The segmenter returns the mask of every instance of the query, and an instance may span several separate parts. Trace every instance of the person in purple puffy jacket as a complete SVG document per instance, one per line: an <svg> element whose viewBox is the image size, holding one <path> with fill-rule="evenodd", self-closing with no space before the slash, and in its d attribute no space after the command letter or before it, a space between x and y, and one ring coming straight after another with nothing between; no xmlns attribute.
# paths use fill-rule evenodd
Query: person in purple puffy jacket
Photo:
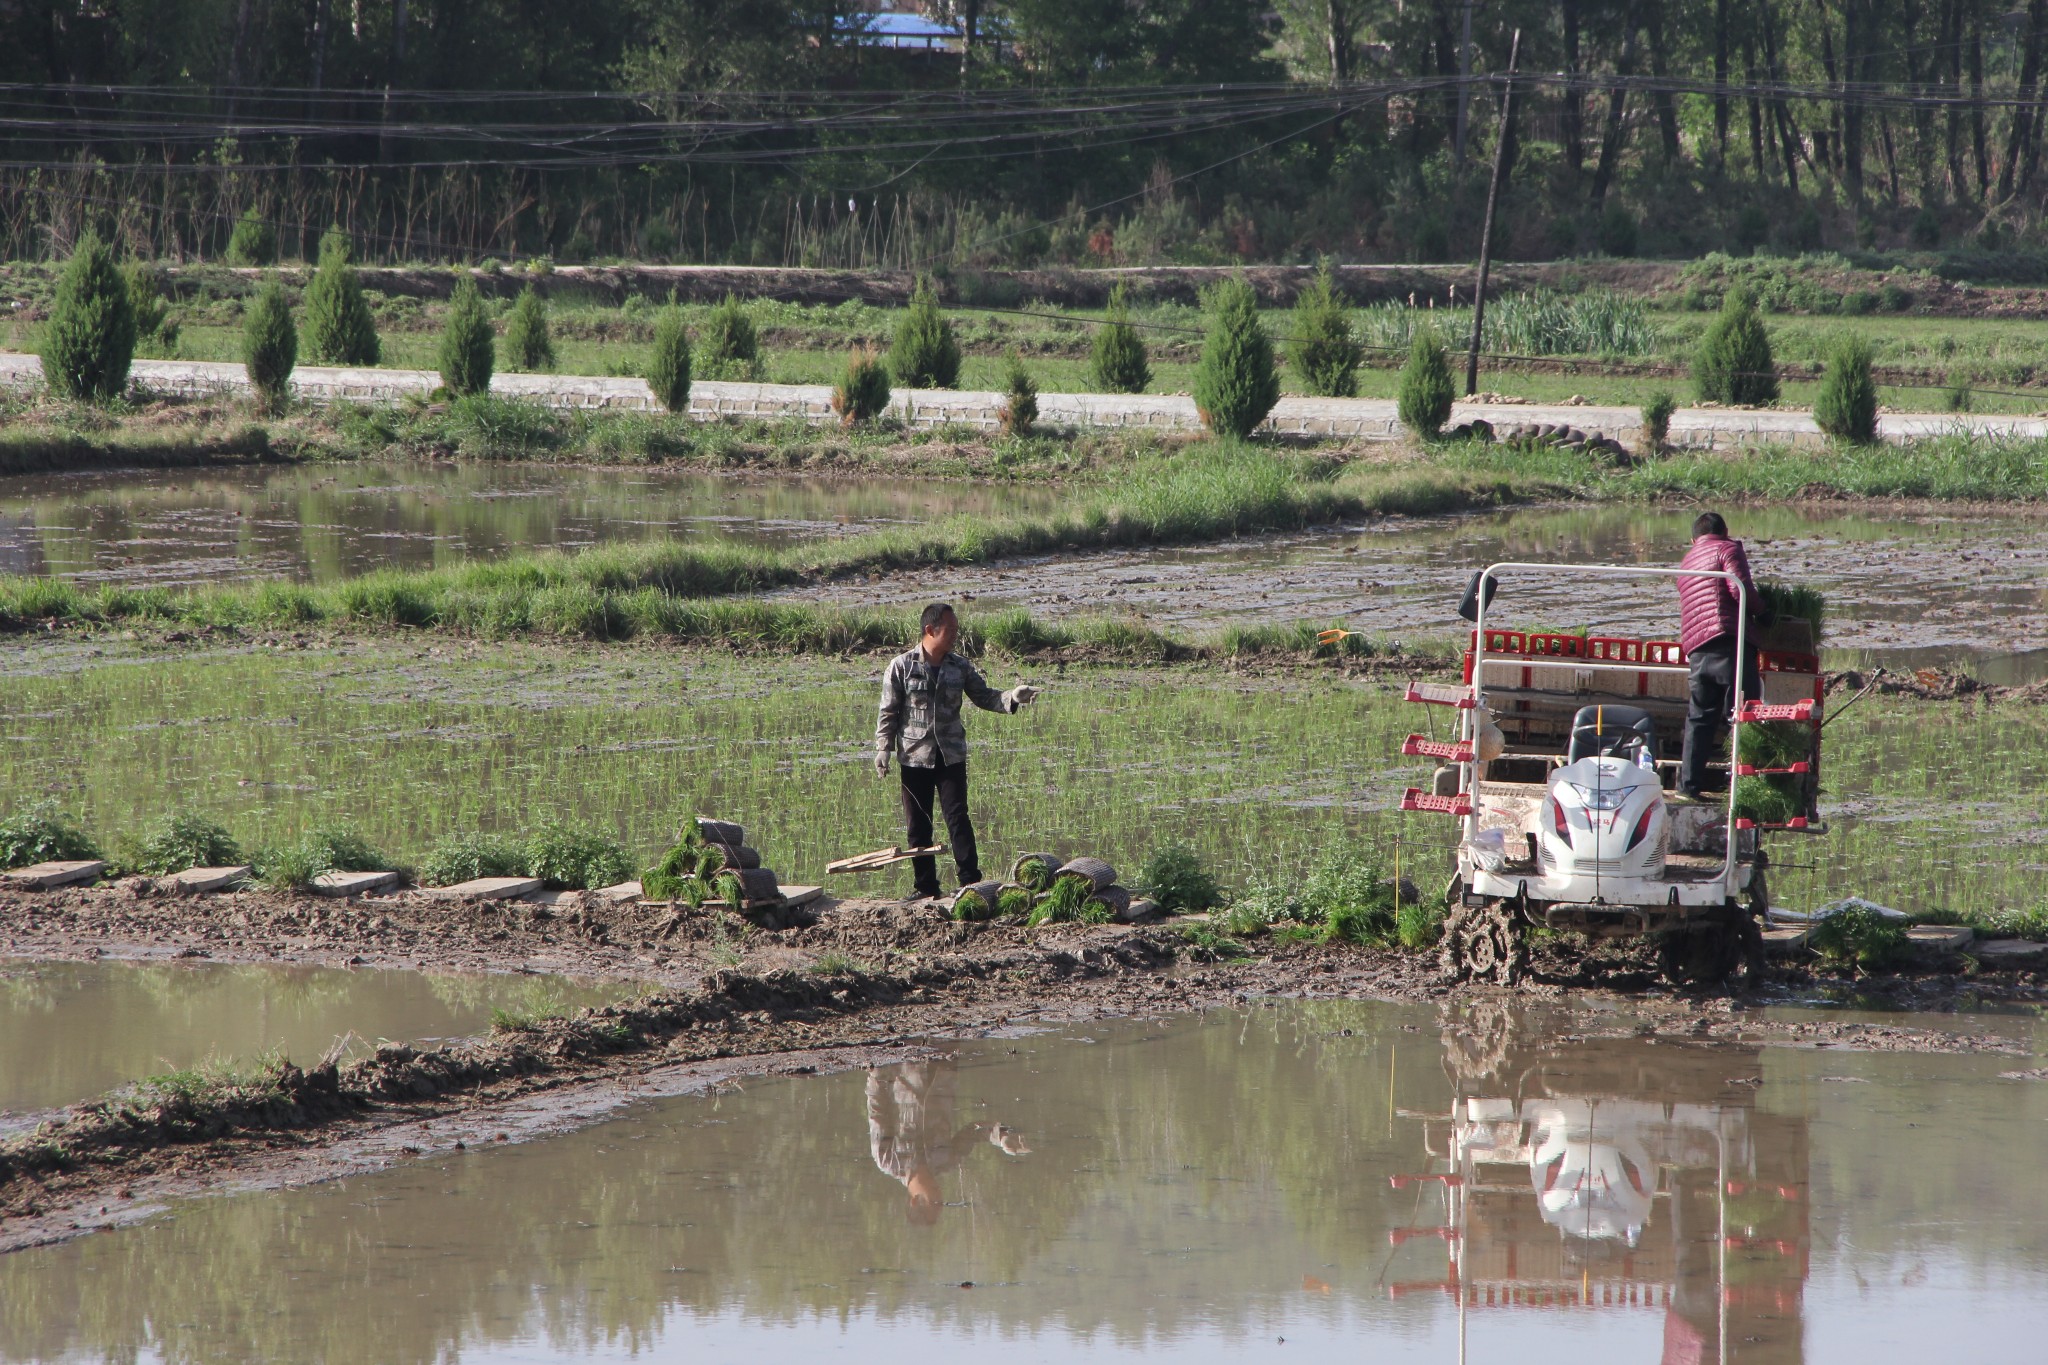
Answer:
<svg viewBox="0 0 2048 1365"><path fill-rule="evenodd" d="M1676 580L1681 606L1681 642L1690 663L1689 702L1678 791L1681 798L1700 799L1705 789L1708 770L1730 721L1735 703L1737 627L1742 600L1747 602L1750 622L1741 670L1741 696L1747 700L1759 700L1761 692L1755 640L1760 604L1742 543L1730 537L1726 522L1717 512L1698 515L1692 527L1693 541L1679 568L1736 574L1746 592L1746 600L1729 579L1680 575Z"/></svg>

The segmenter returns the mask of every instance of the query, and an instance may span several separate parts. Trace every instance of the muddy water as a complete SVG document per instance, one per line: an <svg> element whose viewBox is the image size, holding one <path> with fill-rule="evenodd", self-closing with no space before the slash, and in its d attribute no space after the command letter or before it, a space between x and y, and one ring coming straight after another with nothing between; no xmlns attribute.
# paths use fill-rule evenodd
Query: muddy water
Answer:
<svg viewBox="0 0 2048 1365"><path fill-rule="evenodd" d="M1046 509L1058 496L1048 489L929 480L791 478L753 481L670 470L561 468L527 465L403 463L0 477L0 573L63 575L87 582L186 584L252 575L322 581L384 567L426 567L523 550L581 547L615 540L720 537L775 545L960 513L993 515Z"/></svg>
<svg viewBox="0 0 2048 1365"><path fill-rule="evenodd" d="M194 1201L142 1225L0 1260L0 1359L389 1362L656 1359L1044 1360L1615 1361L1905 1361L2030 1358L2048 1311L2048 1185L2036 1179L2035 1131L2048 1114L2048 1085L1998 1078L2025 1060L1674 1046L1499 1014L1447 1023L1430 1011L1355 1003L1294 1004L961 1045L954 1055L822 1077L759 1080L717 1097L650 1102L589 1130L528 1145L431 1156L400 1170L297 1191Z"/></svg>
<svg viewBox="0 0 2048 1365"><path fill-rule="evenodd" d="M0 959L0 1131L23 1115L82 1100L138 1078L279 1051L300 1065L310 1065L338 1043L359 1050L383 1040L414 1042L471 1035L489 1028L493 1010L533 1011L574 1008L626 995L624 987L598 988L560 979L177 963L40 963Z"/></svg>
<svg viewBox="0 0 2048 1365"><path fill-rule="evenodd" d="M934 593L977 593L983 606L1024 605L1047 617L1118 609L1183 628L1325 619L1399 638L1448 634L1457 624L1452 611L1471 571L1497 561L1674 565L1689 545L1692 510L1598 507L1529 509L1462 517L1392 518L1341 532L1178 550L1136 551L892 577L882 583L804 591L841 600L919 602ZM1757 509L1736 514L1732 529L1746 541L1756 574L1819 587L1829 598L1827 642L1845 663L1860 660L1905 667L1960 665L1992 681L2013 682L2048 675L2048 521L1920 515L1882 518ZM1675 597L1668 583L1523 578L1505 584L1497 604L1505 624L1592 629L1597 633L1667 636L1675 633Z"/></svg>

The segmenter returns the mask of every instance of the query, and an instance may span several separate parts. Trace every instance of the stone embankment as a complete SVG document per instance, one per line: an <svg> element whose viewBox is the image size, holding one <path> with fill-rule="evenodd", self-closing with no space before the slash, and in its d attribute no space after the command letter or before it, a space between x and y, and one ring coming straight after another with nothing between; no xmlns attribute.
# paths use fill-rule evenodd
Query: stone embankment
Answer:
<svg viewBox="0 0 2048 1365"><path fill-rule="evenodd" d="M1453 423L1485 420L1500 438L1527 427L1561 443L1575 436L1631 443L1640 433L1640 410L1632 406L1460 403L1454 409ZM1038 420L1049 426L1199 431L1203 426L1193 400L1185 395L1041 393ZM828 386L698 380L691 388L690 414L699 420L737 419L835 421ZM1676 446L1728 448L1760 443L1819 444L1823 436L1806 411L1681 409L1671 419L1669 439ZM1281 435L1393 442L1402 432L1393 400L1283 397L1262 429ZM573 410L644 411L660 409L644 379L630 377L500 374L492 379L492 393ZM388 402L431 394L441 383L436 373L416 370L301 366L292 375L295 393L308 402ZM899 389L893 393L888 414L915 429L955 425L994 430L1000 423L1004 396L993 392ZM1903 442L1959 432L1992 439L2048 437L2048 419L2024 416L1929 414L1884 414L1878 423L1881 439ZM136 360L131 377L140 388L161 394L193 397L248 391L244 367L230 362ZM0 353L0 388L29 389L42 383L39 357Z"/></svg>

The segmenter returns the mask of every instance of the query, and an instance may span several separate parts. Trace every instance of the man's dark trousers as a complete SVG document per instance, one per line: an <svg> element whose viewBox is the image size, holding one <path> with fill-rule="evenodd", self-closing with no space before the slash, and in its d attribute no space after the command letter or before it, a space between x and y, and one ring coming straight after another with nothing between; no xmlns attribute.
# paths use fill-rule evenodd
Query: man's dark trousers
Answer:
<svg viewBox="0 0 2048 1365"><path fill-rule="evenodd" d="M1730 724L1734 701L1735 675L1735 636L1726 633L1701 644L1690 653L1689 706L1684 739L1679 788L1686 793L1698 793L1705 789L1708 764L1715 755ZM1761 692L1756 654L1752 649L1744 666L1743 695L1750 701L1760 700Z"/></svg>
<svg viewBox="0 0 2048 1365"><path fill-rule="evenodd" d="M966 763L962 763L923 767L899 764L903 808L910 847L928 846L933 839L935 805L942 810L951 840L951 847L962 886L981 880L975 835L968 809ZM939 896L940 888L935 857L913 858L914 890L918 895Z"/></svg>

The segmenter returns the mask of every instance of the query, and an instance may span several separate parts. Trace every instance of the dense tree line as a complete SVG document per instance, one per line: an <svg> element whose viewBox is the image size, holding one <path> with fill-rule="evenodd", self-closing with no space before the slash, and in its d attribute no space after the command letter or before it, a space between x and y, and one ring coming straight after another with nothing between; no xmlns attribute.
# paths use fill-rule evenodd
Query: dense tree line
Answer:
<svg viewBox="0 0 2048 1365"><path fill-rule="evenodd" d="M1510 254L2030 242L2041 204L2048 0L2011 9L1982 0L1247 0L929 0L924 10L968 40L911 50L877 42L871 5L847 0L589 0L577 6L514 0L0 0L0 80L11 84L0 129L0 250L44 255L97 225L150 252L216 254L251 207L278 231L285 254L308 255L330 221L349 228L365 257L612 253L772 262L932 265L1063 259L1429 258L1469 254L1511 32L1523 32L1518 115L1511 136Z"/></svg>

